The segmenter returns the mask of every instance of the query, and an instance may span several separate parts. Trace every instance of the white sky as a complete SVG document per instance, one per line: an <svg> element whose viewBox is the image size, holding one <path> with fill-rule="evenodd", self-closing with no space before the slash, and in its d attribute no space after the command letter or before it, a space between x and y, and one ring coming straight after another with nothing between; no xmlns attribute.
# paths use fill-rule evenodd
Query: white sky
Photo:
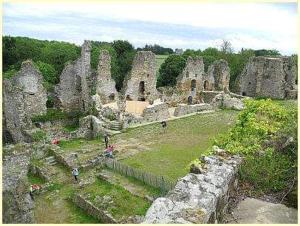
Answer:
<svg viewBox="0 0 300 226"><path fill-rule="evenodd" d="M118 39L126 39L136 46L141 46L147 43L152 44L156 43L174 48L205 48L211 46L218 46L223 38L231 41L235 50L242 48L275 48L286 54L295 53L297 48L297 5L280 3L265 4L261 3L214 3L189 3L179 2L171 3L122 3L115 2L111 3L75 3L29 3L25 4L19 3L5 3L3 8L4 14L4 35L27 36L45 39L53 39L53 34L57 34L55 39L73 42L80 44L85 39L95 39L101 41L110 41ZM185 32L182 34L175 29L185 26ZM172 30L168 33L164 32L164 28L167 28L172 25ZM189 29L197 31L195 35L189 36ZM144 26L148 24L155 27L150 31ZM202 37L201 31L209 33L209 37ZM76 19L79 23L70 23L70 18ZM129 31L126 23L132 27ZM105 21L105 25L99 22Z"/></svg>

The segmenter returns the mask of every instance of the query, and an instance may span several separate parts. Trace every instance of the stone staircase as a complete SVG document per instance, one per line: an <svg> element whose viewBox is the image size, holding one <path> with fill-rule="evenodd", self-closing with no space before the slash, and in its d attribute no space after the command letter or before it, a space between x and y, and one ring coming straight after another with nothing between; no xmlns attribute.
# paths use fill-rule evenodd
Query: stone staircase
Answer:
<svg viewBox="0 0 300 226"><path fill-rule="evenodd" d="M50 157L45 158L45 160L47 164L53 166L51 165L56 165L57 163L57 162L54 156L50 156Z"/></svg>
<svg viewBox="0 0 300 226"><path fill-rule="evenodd" d="M122 129L122 123L118 121L111 121L110 124L110 126L109 126L111 130L117 131L121 131Z"/></svg>

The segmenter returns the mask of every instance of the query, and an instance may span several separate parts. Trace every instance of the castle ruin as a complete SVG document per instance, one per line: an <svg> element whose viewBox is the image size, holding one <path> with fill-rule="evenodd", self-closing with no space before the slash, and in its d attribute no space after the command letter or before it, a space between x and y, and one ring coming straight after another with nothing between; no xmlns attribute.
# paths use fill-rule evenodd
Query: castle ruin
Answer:
<svg viewBox="0 0 300 226"><path fill-rule="evenodd" d="M34 115L38 115L45 114L47 110L46 105L47 98L47 94L46 90L43 86L43 78L41 74L35 67L32 61L28 60L23 62L21 66L21 70L10 80L5 79L3 89L3 97L4 131L5 139L12 140L13 142L17 142L26 141L26 131L32 126L31 119Z"/></svg>
<svg viewBox="0 0 300 226"><path fill-rule="evenodd" d="M126 100L141 101L153 101L156 99L157 95L156 85L155 54L150 51L138 51L135 56L133 63L131 72L129 76L125 81L125 96Z"/></svg>
<svg viewBox="0 0 300 226"><path fill-rule="evenodd" d="M100 96L101 102L102 104L106 104L115 101L118 97L118 93L115 87L116 83L115 82L111 77L111 57L108 51L103 49L100 53L98 66L97 75L97 82L96 93Z"/></svg>
<svg viewBox="0 0 300 226"><path fill-rule="evenodd" d="M297 66L293 64L291 58L287 57L276 58L268 57L252 57L247 64L238 79L238 83L240 94L244 96L257 97L267 97L277 99L292 98L296 98L297 92L296 77L297 79Z"/></svg>
<svg viewBox="0 0 300 226"><path fill-rule="evenodd" d="M90 77L91 73L90 59L91 57L91 44L89 41L85 41L83 45L82 44L81 57L73 62L68 63L65 67L60 77L60 81L55 90L58 100L57 106L66 111L76 110L80 110L84 111L88 110L91 103L90 98L90 91L88 85L87 79Z"/></svg>

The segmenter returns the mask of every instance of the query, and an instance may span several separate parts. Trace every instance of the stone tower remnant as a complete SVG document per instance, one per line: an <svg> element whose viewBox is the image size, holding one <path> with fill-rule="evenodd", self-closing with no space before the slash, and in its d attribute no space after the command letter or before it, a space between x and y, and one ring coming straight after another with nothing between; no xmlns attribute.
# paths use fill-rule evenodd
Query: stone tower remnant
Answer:
<svg viewBox="0 0 300 226"><path fill-rule="evenodd" d="M5 125L4 129L4 133L10 137L13 142L17 142L26 141L26 134L25 130L29 130L32 125L31 118L35 115L40 115L45 114L47 110L46 105L47 98L47 94L46 90L43 86L43 78L41 74L34 66L33 62L29 60L22 62L21 69L11 80L5 79L3 83L3 110Z"/></svg>
<svg viewBox="0 0 300 226"><path fill-rule="evenodd" d="M81 57L73 62L68 63L65 67L60 77L60 82L56 88L56 92L58 99L58 106L62 109L66 111L79 110L83 111L87 111L91 104L90 92L87 80L91 74L91 67L90 63L91 59L91 41L84 41L81 51Z"/></svg>
<svg viewBox="0 0 300 226"><path fill-rule="evenodd" d="M111 57L108 51L103 49L100 53L98 66L97 73L97 84L96 91L99 96L100 96L101 102L103 104L104 104L116 101L118 97L118 93L115 87L116 83L115 82L111 77Z"/></svg>
<svg viewBox="0 0 300 226"><path fill-rule="evenodd" d="M215 61L209 66L207 74L207 80L204 81L203 89L206 90L225 91L229 91L230 71L227 61L221 59Z"/></svg>
<svg viewBox="0 0 300 226"><path fill-rule="evenodd" d="M296 78L297 76L297 67L292 61L290 57L283 57L279 58L269 57L263 57L254 57L250 58L242 73L238 79L239 90L241 95L253 97L267 97L277 99L292 98L296 98L297 94Z"/></svg>
<svg viewBox="0 0 300 226"><path fill-rule="evenodd" d="M138 51L135 56L133 63L131 72L129 76L125 81L125 96L126 100L145 101L145 100L152 101L157 97L156 82L155 58L155 54L150 51Z"/></svg>
<svg viewBox="0 0 300 226"><path fill-rule="evenodd" d="M185 68L184 68L182 73L178 76L177 81L177 88L182 91L186 93L190 96L195 97L197 92L201 91L202 90L203 82L203 76L205 75L204 68L203 58L201 57L191 58L193 57L188 57Z"/></svg>

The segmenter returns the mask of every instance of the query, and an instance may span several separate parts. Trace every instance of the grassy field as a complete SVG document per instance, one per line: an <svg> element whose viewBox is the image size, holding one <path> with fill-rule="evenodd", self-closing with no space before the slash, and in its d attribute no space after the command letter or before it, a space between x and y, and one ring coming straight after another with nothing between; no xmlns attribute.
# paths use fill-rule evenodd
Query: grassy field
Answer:
<svg viewBox="0 0 300 226"><path fill-rule="evenodd" d="M165 60L168 56L169 55L156 55L156 69L157 75L159 70L159 69L161 65Z"/></svg>
<svg viewBox="0 0 300 226"><path fill-rule="evenodd" d="M84 188L81 192L82 193L88 196L88 199L97 206L104 203L97 203L97 196L103 197L104 196L110 196L114 204L107 207L107 211L111 213L114 218L119 219L123 217L127 217L137 215L144 215L150 206L150 202L142 198L132 195L122 187L117 185L113 185L103 180L97 179L95 183Z"/></svg>
<svg viewBox="0 0 300 226"><path fill-rule="evenodd" d="M214 138L219 134L227 131L234 124L238 112L234 111L223 111L225 110L209 114L196 115L172 121L169 122L165 133L163 133L161 126L159 123L149 125L132 129L114 137L113 140L117 142L117 140L128 140L135 138L141 143L148 143L151 141L147 151L143 150L132 156L121 161L133 167L138 168L157 175L163 175L172 180L176 180L180 177L184 176L188 171L187 167L190 161L197 158L209 148L212 146Z"/></svg>

